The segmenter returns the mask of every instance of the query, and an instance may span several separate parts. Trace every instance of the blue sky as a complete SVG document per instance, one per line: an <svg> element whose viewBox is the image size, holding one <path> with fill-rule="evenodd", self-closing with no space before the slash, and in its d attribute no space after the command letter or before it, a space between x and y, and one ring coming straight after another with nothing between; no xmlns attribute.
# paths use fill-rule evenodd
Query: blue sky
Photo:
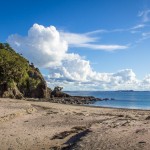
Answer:
<svg viewBox="0 0 150 150"><path fill-rule="evenodd" d="M6 42L7 40L16 51L20 52L37 66L40 68L45 77L49 86L62 85L67 89L76 90L84 90L88 89L99 90L131 89L144 90L150 90L149 83L150 85L150 66L149 68L150 60L150 44L149 40L150 36L150 0L31 0L12 0L7 0L5 1L1 1L0 18L0 42ZM77 64L85 69L80 68L79 71ZM51 40L49 41L41 41L41 39ZM57 32L60 37L51 38L57 36ZM51 41L55 41L52 44ZM53 25L55 29L52 28Z"/></svg>

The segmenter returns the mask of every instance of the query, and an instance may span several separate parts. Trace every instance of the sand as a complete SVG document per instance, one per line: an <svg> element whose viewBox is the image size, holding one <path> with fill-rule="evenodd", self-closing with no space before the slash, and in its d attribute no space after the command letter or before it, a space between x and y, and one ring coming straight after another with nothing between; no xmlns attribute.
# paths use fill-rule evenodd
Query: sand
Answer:
<svg viewBox="0 0 150 150"><path fill-rule="evenodd" d="M1 97L0 102L0 150L70 150L136 150L150 150L150 111L134 110L123 109L101 108L90 107L82 106L77 106L54 103L44 102L35 102L22 100L2 99Z"/></svg>

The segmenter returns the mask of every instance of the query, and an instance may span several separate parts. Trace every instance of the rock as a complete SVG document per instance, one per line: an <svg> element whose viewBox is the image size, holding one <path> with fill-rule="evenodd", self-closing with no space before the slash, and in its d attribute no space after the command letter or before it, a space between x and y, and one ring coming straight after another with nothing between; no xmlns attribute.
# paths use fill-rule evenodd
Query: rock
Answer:
<svg viewBox="0 0 150 150"><path fill-rule="evenodd" d="M11 98L22 99L23 98L23 94L19 91L15 83L14 83L13 87L9 87L8 83L4 82L6 83L1 84L0 87L0 97L7 98Z"/></svg>
<svg viewBox="0 0 150 150"><path fill-rule="evenodd" d="M53 94L53 98L48 99L50 100L48 101L56 103L69 104L73 104L78 105L76 104L80 105L85 104L89 104L93 103L98 100L102 100L101 99L90 96L70 96L69 94L68 98L66 95L65 97L61 95L62 96L56 94L59 94L56 92L55 96L55 98ZM63 94L65 94L64 92ZM62 92L61 93L62 95Z"/></svg>
<svg viewBox="0 0 150 150"><path fill-rule="evenodd" d="M147 142L145 141L140 141L137 143L141 144L145 144Z"/></svg>
<svg viewBox="0 0 150 150"><path fill-rule="evenodd" d="M56 87L55 87L53 91L51 93L51 97L70 97L70 95L65 93L61 91L63 88L58 86Z"/></svg>
<svg viewBox="0 0 150 150"><path fill-rule="evenodd" d="M101 100L109 100L109 98L104 98Z"/></svg>
<svg viewBox="0 0 150 150"><path fill-rule="evenodd" d="M48 89L45 81L40 81L42 82L38 84L36 88L31 88L29 87L26 92L25 95L25 97L40 98L49 98L50 96L51 91L49 88Z"/></svg>
<svg viewBox="0 0 150 150"><path fill-rule="evenodd" d="M144 119L146 120L150 120L150 116L148 116Z"/></svg>

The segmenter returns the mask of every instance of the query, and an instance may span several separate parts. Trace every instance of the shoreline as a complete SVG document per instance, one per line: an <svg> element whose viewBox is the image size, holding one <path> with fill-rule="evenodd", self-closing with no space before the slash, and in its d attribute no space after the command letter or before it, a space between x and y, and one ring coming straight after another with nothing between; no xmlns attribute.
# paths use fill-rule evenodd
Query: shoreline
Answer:
<svg viewBox="0 0 150 150"><path fill-rule="evenodd" d="M150 110L121 109L119 108L111 108L80 105L63 104L46 102L28 101L24 100L8 99L0 98L0 146L1 144L0 150L17 149L25 150L26 149L39 150L43 149L44 150L67 150L71 149L80 150L94 150L98 148L102 150L110 149L114 150L127 149L131 150L134 149L140 150L138 149L148 150L150 145Z"/></svg>
<svg viewBox="0 0 150 150"><path fill-rule="evenodd" d="M123 110L121 109L126 110L131 110L144 111L150 111L150 107L149 109L145 109L135 108L124 108L114 107L100 106L92 106L94 105L88 107L102 108L115 109L119 109ZM85 106L87 105L82 105Z"/></svg>
<svg viewBox="0 0 150 150"><path fill-rule="evenodd" d="M67 103L67 104L57 102L47 101L40 101L33 98L33 100L28 100L30 99L26 100L25 98L25 101L29 101L33 102L31 101L36 102L46 102L60 104L67 105L71 106L69 105L73 106L71 105L76 106L82 106L80 107L84 106L87 107L100 108L114 109L119 109L128 110L132 110L145 111L150 111L150 108L148 109L132 108L124 108L114 107L100 106L95 106L97 105L93 106L95 105L85 104L71 104Z"/></svg>

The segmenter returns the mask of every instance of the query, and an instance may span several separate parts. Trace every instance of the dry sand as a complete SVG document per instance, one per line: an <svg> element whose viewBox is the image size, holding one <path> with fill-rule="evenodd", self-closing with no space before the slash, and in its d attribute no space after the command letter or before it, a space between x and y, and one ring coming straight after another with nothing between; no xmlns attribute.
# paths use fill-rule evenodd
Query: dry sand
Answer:
<svg viewBox="0 0 150 150"><path fill-rule="evenodd" d="M150 150L150 111L132 110L122 109L100 108L89 107L68 105L59 104L55 103L43 102L34 102L21 100L3 99L1 97L0 102L0 150L67 150L110 150Z"/></svg>

